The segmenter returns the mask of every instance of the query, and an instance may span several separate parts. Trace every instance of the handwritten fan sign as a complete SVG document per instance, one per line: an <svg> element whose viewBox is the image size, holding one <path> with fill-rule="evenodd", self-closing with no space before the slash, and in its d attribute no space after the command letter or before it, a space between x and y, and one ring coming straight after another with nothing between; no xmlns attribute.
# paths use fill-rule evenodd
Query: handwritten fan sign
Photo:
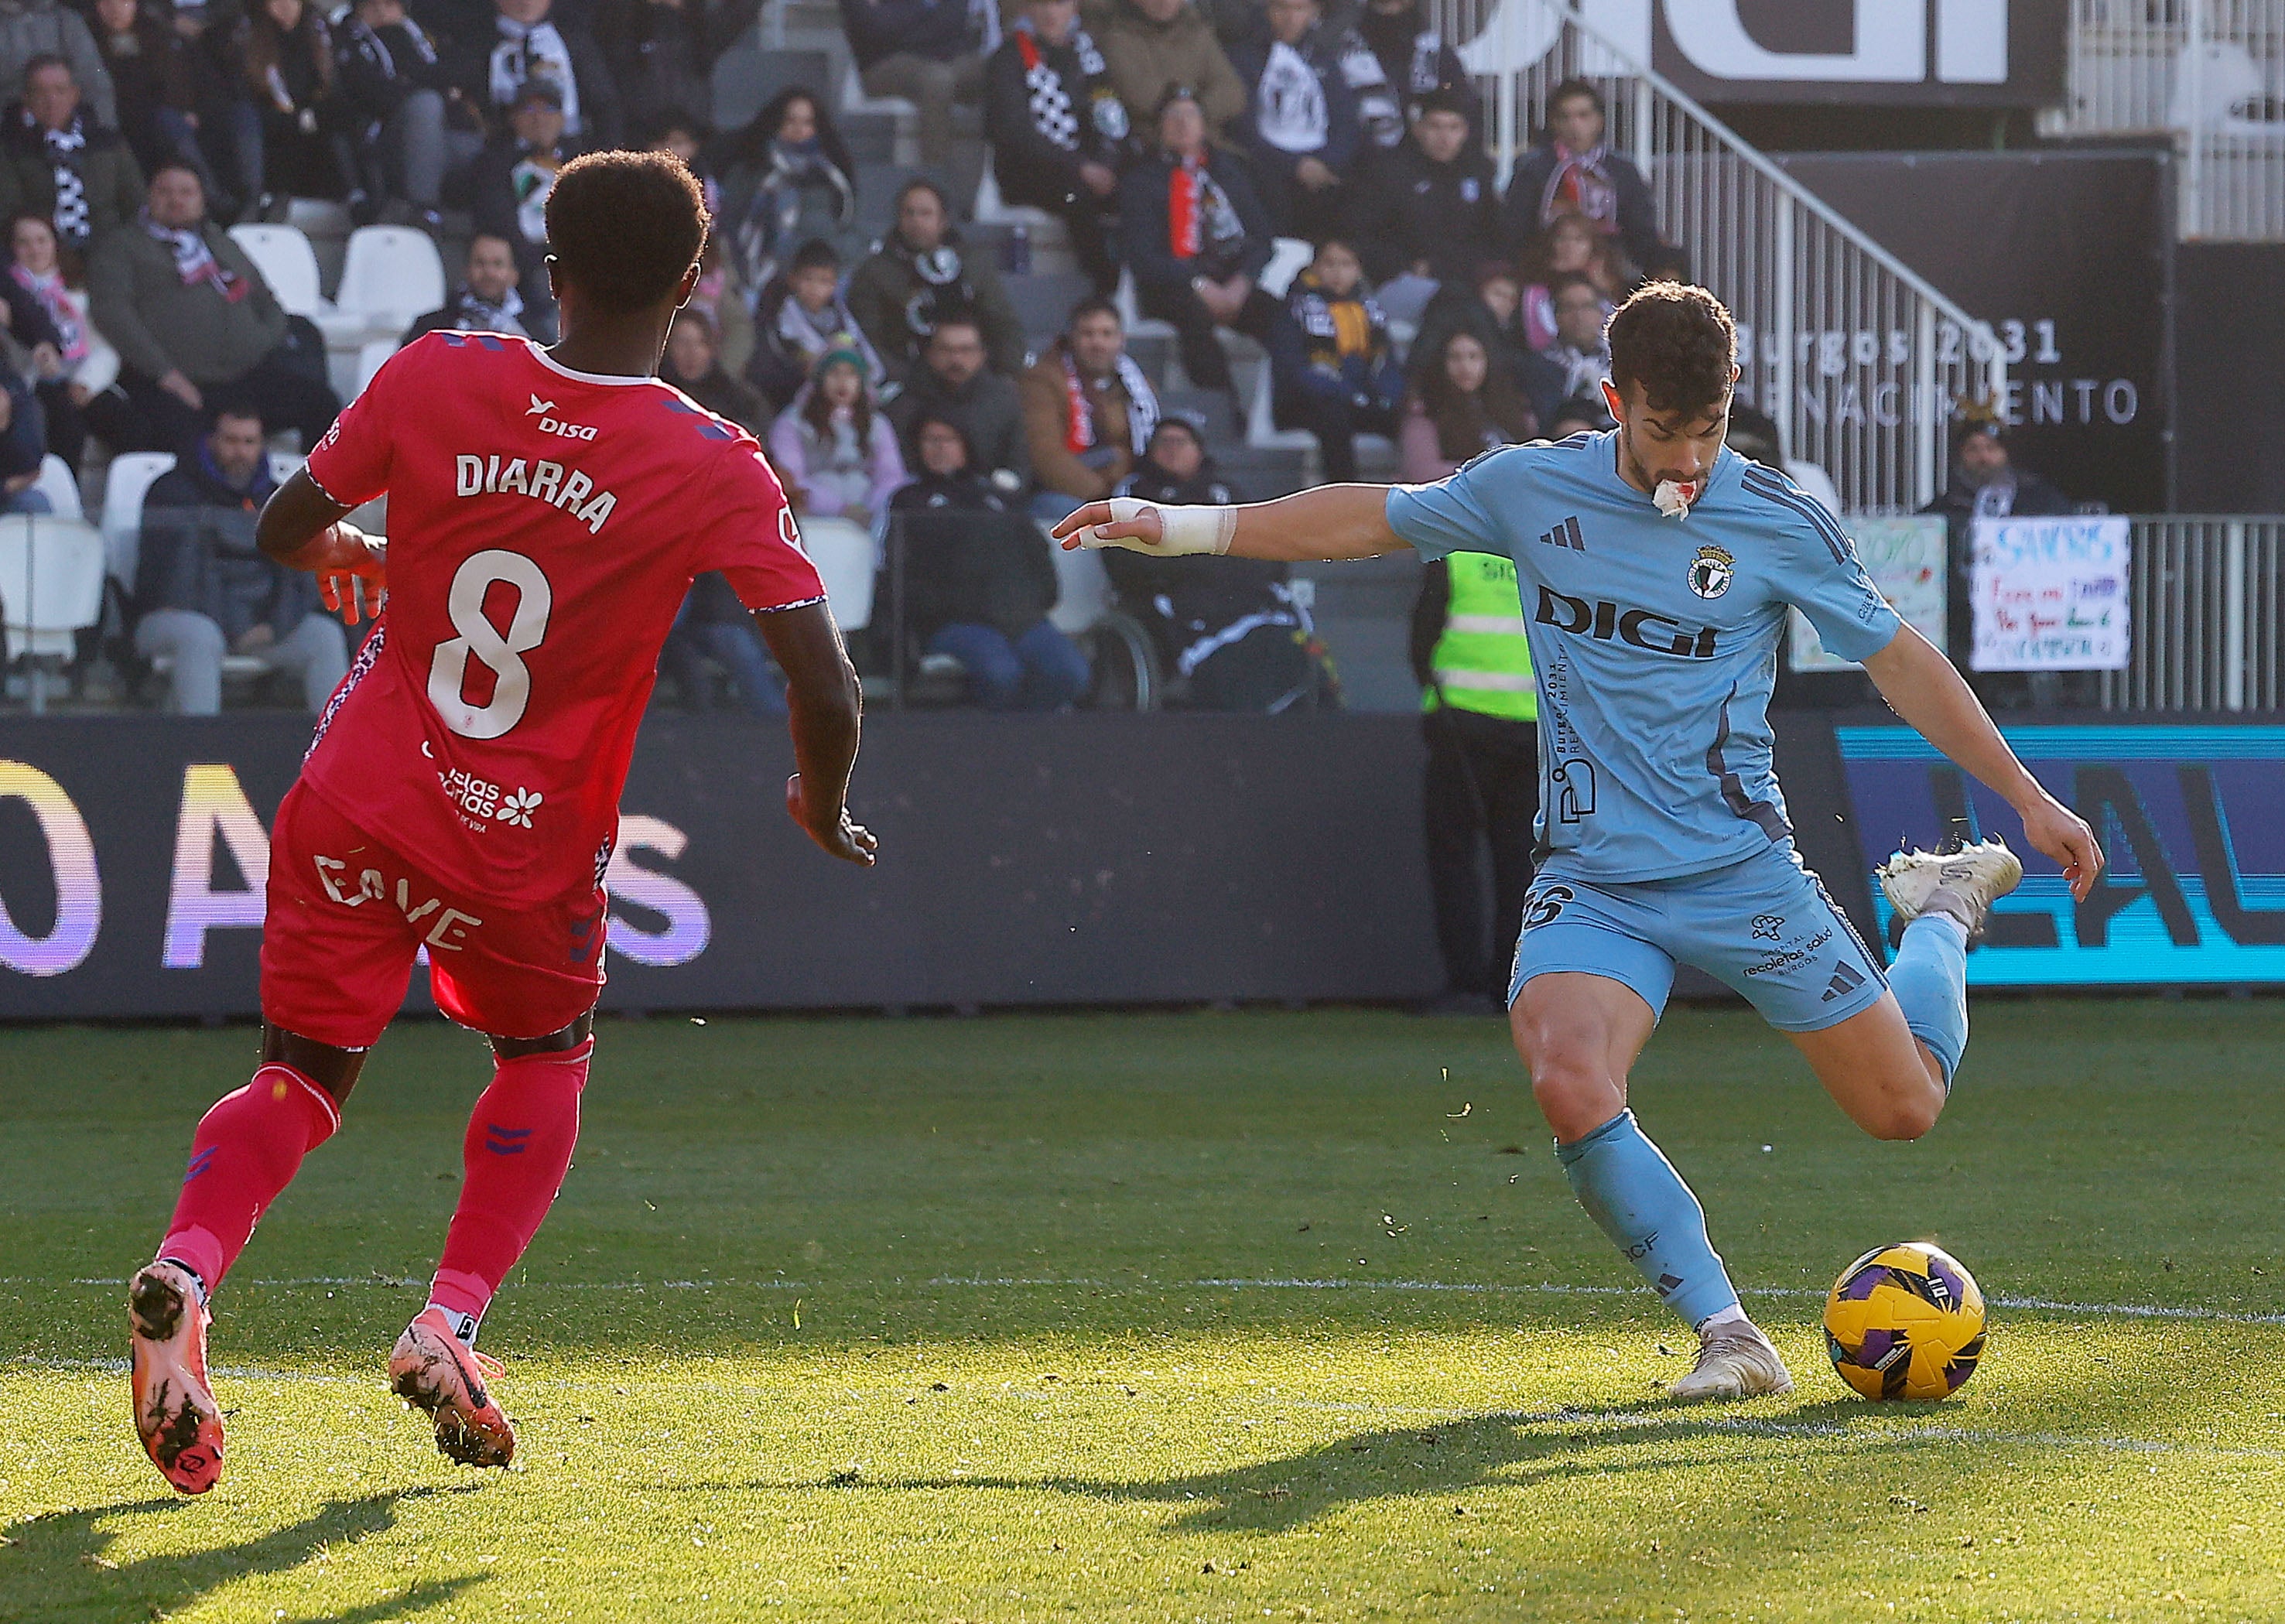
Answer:
<svg viewBox="0 0 2285 1624"><path fill-rule="evenodd" d="M2124 516L1978 519L1970 526L1972 668L1978 671L2107 670L2124 668L2128 656L2130 522Z"/></svg>
<svg viewBox="0 0 2285 1624"><path fill-rule="evenodd" d="M1871 580L1900 617L1941 648L1945 645L1947 598L1946 526L1940 515L1900 516L1844 521ZM1851 671L1860 667L1825 651L1813 626L1797 609L1791 612L1790 663L1795 671Z"/></svg>

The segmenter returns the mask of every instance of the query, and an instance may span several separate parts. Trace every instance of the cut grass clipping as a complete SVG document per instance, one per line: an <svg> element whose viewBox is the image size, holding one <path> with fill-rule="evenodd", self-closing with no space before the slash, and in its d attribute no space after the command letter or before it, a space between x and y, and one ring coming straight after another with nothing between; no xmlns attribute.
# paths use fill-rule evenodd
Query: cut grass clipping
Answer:
<svg viewBox="0 0 2285 1624"><path fill-rule="evenodd" d="M247 1072L248 1032L20 1031L0 1052L1 1620L1373 1619L2275 1619L2285 1616L2281 1157L2285 1005L2073 1001L1984 1003L1951 1110L1919 1145L1874 1144L1849 1127L1784 1043L1746 1014L1673 1011L1637 1072L1636 1107L1708 1202L1717 1244L1797 1374L1794 1397L1676 1412L1658 1400L1688 1344L1570 1200L1498 1024L1340 1013L606 1024L578 1160L554 1217L484 1326L522 1442L508 1473L453 1468L383 1385L386 1350L420 1297L455 1193L465 1111L489 1073L477 1040L433 1024L400 1027L369 1065L345 1125L270 1217L220 1298L212 1350L232 1433L224 1482L203 1502L174 1501L134 1443L122 1370L122 1280L160 1233L197 1114ZM1941 1407L1874 1406L1848 1396L1823 1360L1817 1314L1833 1272L1870 1244L1914 1236L1956 1251L1994 1299L1991 1349L1965 1393Z"/></svg>

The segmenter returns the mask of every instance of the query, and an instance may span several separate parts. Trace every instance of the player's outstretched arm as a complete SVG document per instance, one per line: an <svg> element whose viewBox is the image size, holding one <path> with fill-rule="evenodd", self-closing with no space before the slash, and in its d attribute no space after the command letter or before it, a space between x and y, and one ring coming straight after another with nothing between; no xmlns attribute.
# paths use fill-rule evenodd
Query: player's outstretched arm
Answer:
<svg viewBox="0 0 2285 1624"><path fill-rule="evenodd" d="M1865 660L1864 664L1883 697L1899 716L1953 761L2007 800L2021 817L2029 843L2060 864L2076 898L2084 901L2105 864L2103 855L2089 825L2050 795L2020 762L1957 669L1926 639L1908 625L1902 627L1887 647Z"/></svg>
<svg viewBox="0 0 2285 1624"><path fill-rule="evenodd" d="M849 818L845 800L860 733L861 689L828 605L821 602L783 610L757 613L754 617L769 651L788 679L787 697L797 770L786 787L789 813L828 855L861 866L873 866L878 843L875 835Z"/></svg>
<svg viewBox="0 0 2285 1624"><path fill-rule="evenodd" d="M353 624L380 608L386 592L385 541L341 522L350 510L334 500L304 470L297 470L267 501L257 524L257 544L265 554L287 567L317 574L326 608L339 613L345 624Z"/></svg>
<svg viewBox="0 0 2285 1624"><path fill-rule="evenodd" d="M1288 562L1355 559L1402 551L1407 544L1389 527L1385 514L1388 486L1338 483L1260 503L1226 506L1158 505L1127 497L1087 504L1055 527L1053 533L1066 550L1116 546L1156 556L1213 553Z"/></svg>

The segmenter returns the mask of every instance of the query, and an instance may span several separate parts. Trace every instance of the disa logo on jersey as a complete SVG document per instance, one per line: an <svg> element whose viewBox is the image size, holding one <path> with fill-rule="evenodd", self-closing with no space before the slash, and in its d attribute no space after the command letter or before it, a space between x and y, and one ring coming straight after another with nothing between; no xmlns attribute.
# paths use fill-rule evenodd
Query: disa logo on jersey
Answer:
<svg viewBox="0 0 2285 1624"><path fill-rule="evenodd" d="M597 431L593 427L573 424L558 420L551 415L556 403L543 399L535 393L530 395L526 415L540 417L538 427L542 432L563 437L593 442L597 436Z"/></svg>

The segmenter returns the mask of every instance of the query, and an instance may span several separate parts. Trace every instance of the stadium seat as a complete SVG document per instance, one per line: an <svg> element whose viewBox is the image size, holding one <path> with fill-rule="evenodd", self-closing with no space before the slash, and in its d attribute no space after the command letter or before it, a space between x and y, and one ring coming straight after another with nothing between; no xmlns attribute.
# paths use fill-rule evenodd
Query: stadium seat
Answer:
<svg viewBox="0 0 2285 1624"><path fill-rule="evenodd" d="M353 387L349 398L361 395L381 368L397 350L398 344L395 337L368 339L360 348L357 359Z"/></svg>
<svg viewBox="0 0 2285 1624"><path fill-rule="evenodd" d="M306 317L324 329L334 314L334 307L322 297L318 260L308 237L291 224L241 224L229 228L230 238L248 255L287 314Z"/></svg>
<svg viewBox="0 0 2285 1624"><path fill-rule="evenodd" d="M445 271L435 241L425 232L404 226L368 225L349 235L331 326L321 322L330 345L400 334L414 318L444 304L446 289Z"/></svg>
<svg viewBox="0 0 2285 1624"><path fill-rule="evenodd" d="M1110 608L1112 592L1109 577L1098 553L1086 549L1066 550L1050 536L1048 542L1055 565L1059 591L1057 601L1049 616L1051 624L1067 635L1075 636L1093 627ZM1041 525L1042 535L1048 534L1048 527Z"/></svg>
<svg viewBox="0 0 2285 1624"><path fill-rule="evenodd" d="M806 516L798 521L803 546L821 576L834 619L844 632L860 630L870 624L878 555L870 532L849 520L834 517Z"/></svg>
<svg viewBox="0 0 2285 1624"><path fill-rule="evenodd" d="M133 591L139 552L140 521L144 500L152 483L174 467L176 458L168 453L136 452L115 456L108 467L100 519L106 562L110 575L128 593Z"/></svg>
<svg viewBox="0 0 2285 1624"><path fill-rule="evenodd" d="M0 619L4 619L9 655L32 659L31 709L36 713L45 710L46 683L43 660L69 660L76 651L75 633L98 623L102 611L106 550L102 535L82 519L10 514L0 517Z"/></svg>
<svg viewBox="0 0 2285 1624"><path fill-rule="evenodd" d="M43 458L37 478L32 489L48 498L53 517L81 521L84 516L82 496L76 477L68 464L58 455L51 453Z"/></svg>

